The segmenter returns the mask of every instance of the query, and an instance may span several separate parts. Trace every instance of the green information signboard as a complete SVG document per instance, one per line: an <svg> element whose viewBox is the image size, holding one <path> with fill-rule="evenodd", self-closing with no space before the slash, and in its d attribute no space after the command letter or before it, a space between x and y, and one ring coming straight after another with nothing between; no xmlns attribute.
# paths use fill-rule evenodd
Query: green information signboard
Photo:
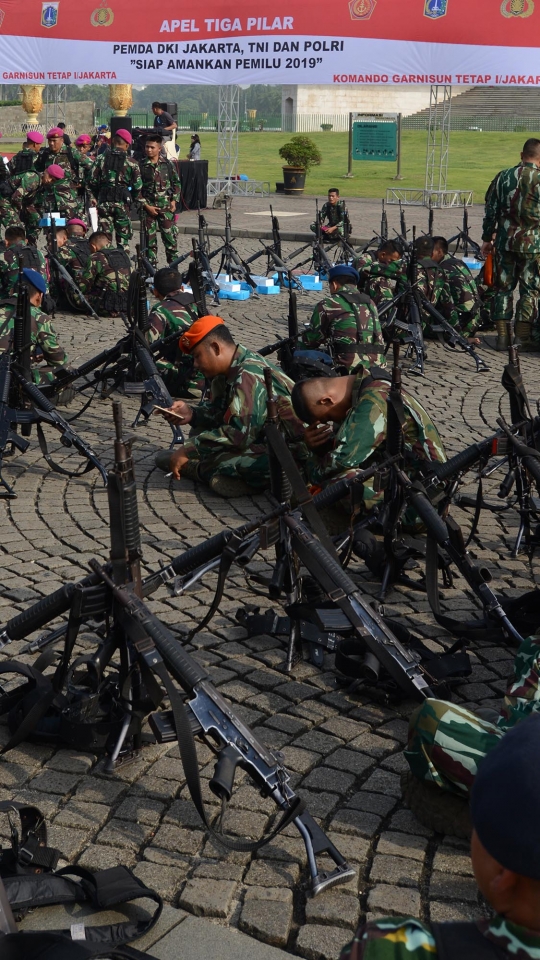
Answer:
<svg viewBox="0 0 540 960"><path fill-rule="evenodd" d="M397 151L397 122L393 120L379 121L360 120L353 123L353 138L352 159L359 161L371 161L396 162L398 158Z"/></svg>

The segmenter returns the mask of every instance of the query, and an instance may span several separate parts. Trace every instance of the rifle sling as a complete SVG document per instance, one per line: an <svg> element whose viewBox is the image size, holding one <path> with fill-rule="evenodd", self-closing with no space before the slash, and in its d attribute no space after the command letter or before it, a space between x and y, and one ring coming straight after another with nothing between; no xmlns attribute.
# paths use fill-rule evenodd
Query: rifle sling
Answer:
<svg viewBox="0 0 540 960"><path fill-rule="evenodd" d="M305 810L305 801L296 796L272 832L257 841L234 840L215 830L208 820L201 789L199 766L193 733L184 701L172 680L165 663L155 647L152 655L147 661L163 685L169 698L179 747L180 755L190 795L200 817L211 837L227 849L242 852L255 852L270 842ZM148 636L144 641L146 651L151 640Z"/></svg>
<svg viewBox="0 0 540 960"><path fill-rule="evenodd" d="M438 578L439 560L439 549L436 540L431 537L428 530L426 548L426 571L425 580L427 597L434 617L439 625L454 635L472 640L483 640L501 642L501 630L490 625L487 620L464 621L458 620L443 613L440 606Z"/></svg>
<svg viewBox="0 0 540 960"><path fill-rule="evenodd" d="M265 434L269 446L283 470L291 486L295 498L312 530L332 557L339 562L339 558L335 546L330 537L323 521L313 503L313 499L300 473L292 455L277 425L267 422L265 426Z"/></svg>
<svg viewBox="0 0 540 960"><path fill-rule="evenodd" d="M83 467L78 470L74 471L67 470L55 461L53 459L48 450L47 442L40 422L38 422L36 428L38 440L43 457L53 471L71 478L75 478L84 475L97 466L87 459Z"/></svg>
<svg viewBox="0 0 540 960"><path fill-rule="evenodd" d="M195 635L206 627L218 610L223 594L227 577L233 563L238 553L244 544L244 540L237 535L233 534L222 551L218 573L218 580L213 600L211 606L201 622L192 629L187 638L186 642L191 643Z"/></svg>

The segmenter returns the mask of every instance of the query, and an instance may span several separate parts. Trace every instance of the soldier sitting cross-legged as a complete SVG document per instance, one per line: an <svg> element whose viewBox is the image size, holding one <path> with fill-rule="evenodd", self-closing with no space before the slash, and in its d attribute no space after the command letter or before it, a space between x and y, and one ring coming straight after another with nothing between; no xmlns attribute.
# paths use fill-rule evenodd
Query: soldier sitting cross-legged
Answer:
<svg viewBox="0 0 540 960"><path fill-rule="evenodd" d="M182 447L161 452L157 455L156 464L160 469L171 471L176 479L187 478L206 482L213 491L225 497L233 498L269 488L270 479L268 455L264 432L267 410L267 393L264 377L265 368L271 369L273 391L289 446L301 445L303 428L292 410L290 395L293 384L280 368L235 342L221 317L205 316L196 321L180 339L180 349L193 358L194 367L210 380L210 397L194 409L182 400L176 401L171 409L180 425L191 424L191 434Z"/></svg>
<svg viewBox="0 0 540 960"><path fill-rule="evenodd" d="M99 316L116 316L127 310L127 294L132 265L127 254L122 248L113 248L109 234L95 231L88 239L91 255L80 276L79 284L81 291L87 298Z"/></svg>

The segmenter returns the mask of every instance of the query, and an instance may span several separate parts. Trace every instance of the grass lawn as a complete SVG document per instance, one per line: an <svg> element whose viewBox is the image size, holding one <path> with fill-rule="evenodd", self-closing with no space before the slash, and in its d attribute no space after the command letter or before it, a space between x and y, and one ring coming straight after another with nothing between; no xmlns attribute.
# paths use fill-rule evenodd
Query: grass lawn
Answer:
<svg viewBox="0 0 540 960"><path fill-rule="evenodd" d="M427 131L404 131L402 138L402 181L394 183L396 163L353 162L354 180L340 180L347 171L348 134L331 132L310 134L322 153L323 159L321 166L312 169L306 181L306 195L323 196L331 185L337 185L347 197L384 197L387 187L396 186L418 188L424 185ZM518 162L521 149L527 136L540 136L540 134L463 131L451 132L448 188L474 190L474 202L483 202L486 189L497 172ZM277 150L291 137L285 133L254 133L239 134L239 173L245 173L252 179L269 180L271 191L275 191L275 182L282 180L281 161ZM203 132L200 133L202 147L202 157L209 160L209 176L216 176L217 134ZM178 136L182 155L187 154L190 134L183 132Z"/></svg>

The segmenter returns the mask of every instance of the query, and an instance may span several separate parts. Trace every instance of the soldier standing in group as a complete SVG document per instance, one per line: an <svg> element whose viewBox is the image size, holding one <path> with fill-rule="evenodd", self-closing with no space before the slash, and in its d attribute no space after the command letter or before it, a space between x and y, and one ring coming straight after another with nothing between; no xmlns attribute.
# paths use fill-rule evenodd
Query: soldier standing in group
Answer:
<svg viewBox="0 0 540 960"><path fill-rule="evenodd" d="M145 158L139 163L142 181L142 204L148 240L148 258L153 265L157 266L157 238L159 230L165 249L167 262L171 263L177 255L177 229L175 223L175 213L177 204L180 200L180 182L174 164L168 159L160 159L162 140L159 135L152 134L147 137L145 145Z"/></svg>
<svg viewBox="0 0 540 960"><path fill-rule="evenodd" d="M497 331L497 350L507 350L506 324L513 318L513 292L519 284L519 296L515 313L515 334L521 341L522 350L537 350L540 344L533 337L533 321L537 316L540 285L540 140L531 137L524 144L520 163L515 167L500 171L490 185L486 194L482 238L482 256L494 251L495 285L497 293L494 299L493 316Z"/></svg>
<svg viewBox="0 0 540 960"><path fill-rule="evenodd" d="M62 167L65 181L74 187L74 195L76 199L76 208L79 215L83 213L84 204L79 195L85 173L91 171L93 163L90 157L84 156L76 149L70 145L65 145L63 130L58 127L54 127L47 133L48 147L41 151L36 161L35 169L41 173L45 172L51 164Z"/></svg>
<svg viewBox="0 0 540 960"><path fill-rule="evenodd" d="M113 137L112 149L100 155L95 162L89 182L90 189L97 202L99 221L99 230L108 233L111 237L115 231L117 247L127 247L133 234L129 211L130 204L138 199L142 186L139 165L126 154L132 142L132 135L126 129L119 129Z"/></svg>
<svg viewBox="0 0 540 960"><path fill-rule="evenodd" d="M113 248L110 236L103 232L96 232L89 237L90 257L80 276L79 287L98 315L103 317L116 316L127 310L127 293L131 271L131 264L128 254L121 248Z"/></svg>
<svg viewBox="0 0 540 960"><path fill-rule="evenodd" d="M21 224L21 212L23 200L26 193L39 185L40 177L34 168L36 157L44 140L43 135L37 131L29 131L22 149L12 159L8 165L7 170L9 177L0 184L0 223L4 227Z"/></svg>
<svg viewBox="0 0 540 960"><path fill-rule="evenodd" d="M66 352L59 344L57 335L50 320L40 309L47 287L45 280L40 273L31 269L23 268L24 281L28 284L31 309L31 354L33 381L38 384L54 381L54 370L67 366L68 360ZM17 297L13 296L0 304L0 353L9 348L10 336L14 327L14 319L17 307Z"/></svg>
<svg viewBox="0 0 540 960"><path fill-rule="evenodd" d="M343 367L345 372L352 373L359 367L372 365L385 366L384 341L376 307L367 295L358 291L359 273L351 266L340 264L330 269L328 276L330 294L316 305L308 327L302 335L302 341L305 347L315 348L322 344L328 344L336 367Z"/></svg>
<svg viewBox="0 0 540 960"><path fill-rule="evenodd" d="M23 266L37 272L43 277L45 284L44 294L47 294L47 270L44 256L35 245L26 244L26 233L21 223L11 226L6 229L5 237L6 249L0 256L0 294L1 298L10 297L16 292L19 275L19 260Z"/></svg>
<svg viewBox="0 0 540 960"><path fill-rule="evenodd" d="M182 280L177 270L167 267L157 271L153 278L155 295L158 301L149 314L149 328L147 336L150 343L160 339L164 339L175 333L180 337L198 318L198 312L193 295L183 291ZM158 368L171 395L177 397L188 396L191 389L201 389L203 378L194 372L192 358L179 351L177 339L170 346L164 357L156 361Z"/></svg>
<svg viewBox="0 0 540 960"><path fill-rule="evenodd" d="M328 192L328 200L323 205L319 213L319 221L325 242L336 242L339 236L344 236L346 223L346 210L344 201L339 199L339 189L335 188L331 188ZM310 229L314 232L318 231L316 222L315 222L310 225Z"/></svg>

